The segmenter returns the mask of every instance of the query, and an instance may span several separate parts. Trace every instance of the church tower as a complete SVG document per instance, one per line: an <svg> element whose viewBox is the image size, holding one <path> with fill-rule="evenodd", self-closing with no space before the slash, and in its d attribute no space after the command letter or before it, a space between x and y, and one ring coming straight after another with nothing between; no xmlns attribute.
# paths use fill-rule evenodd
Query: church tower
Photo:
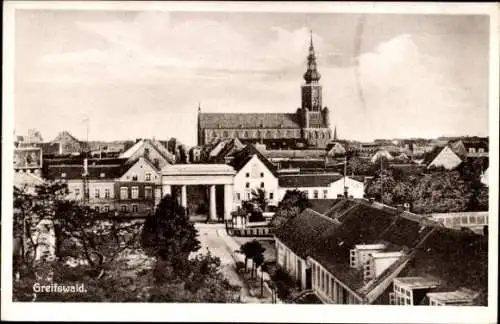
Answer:
<svg viewBox="0 0 500 324"><path fill-rule="evenodd" d="M304 75L303 75L305 82L301 87L301 105L299 118L302 130L302 138L307 142L308 146L318 147L325 146L329 141L331 137L330 124L330 115L328 107L322 107L322 87L319 83L321 76L317 69L316 57L311 31L309 48L309 52L307 58L307 69Z"/></svg>
<svg viewBox="0 0 500 324"><path fill-rule="evenodd" d="M312 37L312 32L311 32L309 49L309 53L307 59L307 70L304 75L305 84L301 86L302 100L302 109L307 108L309 111L320 112L322 105L322 86L318 84L321 77L320 73L317 70L317 66L316 59Z"/></svg>

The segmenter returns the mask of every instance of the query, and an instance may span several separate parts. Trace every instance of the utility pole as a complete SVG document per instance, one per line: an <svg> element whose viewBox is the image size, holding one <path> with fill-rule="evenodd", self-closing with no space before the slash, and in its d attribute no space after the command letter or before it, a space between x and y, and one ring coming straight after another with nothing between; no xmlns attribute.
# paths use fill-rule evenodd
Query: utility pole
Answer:
<svg viewBox="0 0 500 324"><path fill-rule="evenodd" d="M381 156L380 160L381 166L380 172L381 180L381 203L383 203L384 186L384 182L383 169L383 160Z"/></svg>

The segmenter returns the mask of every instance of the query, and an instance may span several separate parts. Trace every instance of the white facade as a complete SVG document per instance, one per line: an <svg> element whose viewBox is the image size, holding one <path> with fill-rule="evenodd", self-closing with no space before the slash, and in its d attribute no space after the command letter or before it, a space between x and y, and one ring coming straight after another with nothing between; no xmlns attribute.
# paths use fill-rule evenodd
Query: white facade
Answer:
<svg viewBox="0 0 500 324"><path fill-rule="evenodd" d="M435 167L443 167L448 170L454 169L456 167L462 163L461 159L449 146L445 146L441 151L428 166L428 168Z"/></svg>
<svg viewBox="0 0 500 324"><path fill-rule="evenodd" d="M243 202L252 199L252 191L256 191L259 189L265 190L267 200L270 205L276 205L279 201L278 179L266 166L258 157L255 153L244 167L239 170L234 177L234 205L241 207Z"/></svg>
<svg viewBox="0 0 500 324"><path fill-rule="evenodd" d="M363 198L364 194L364 183L347 177L342 177L342 178L329 184L329 185L321 187L279 187L279 200L282 200L288 190L298 190L307 193L309 199L336 199L340 195L344 196L344 186L347 187L348 196L355 198Z"/></svg>
<svg viewBox="0 0 500 324"><path fill-rule="evenodd" d="M482 183L487 186L489 186L489 168L487 168L483 173L481 176L481 183Z"/></svg>
<svg viewBox="0 0 500 324"><path fill-rule="evenodd" d="M158 170L153 167L150 162L149 162L141 156L137 162L119 178L119 182L127 182L131 181L136 182L148 182L161 184L161 176Z"/></svg>
<svg viewBox="0 0 500 324"><path fill-rule="evenodd" d="M277 254L277 262L279 266L299 284L302 289L306 289L306 273L307 265L306 261L297 255L290 249L278 239L275 237L276 250Z"/></svg>

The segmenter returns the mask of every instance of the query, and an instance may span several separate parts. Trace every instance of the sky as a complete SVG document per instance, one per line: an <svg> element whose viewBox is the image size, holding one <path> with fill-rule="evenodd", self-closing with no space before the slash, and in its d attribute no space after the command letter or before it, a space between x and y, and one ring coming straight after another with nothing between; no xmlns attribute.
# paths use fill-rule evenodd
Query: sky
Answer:
<svg viewBox="0 0 500 324"><path fill-rule="evenodd" d="M16 135L26 134L29 128L37 128L48 142L64 129L83 141L87 136L85 119L89 117L87 137L91 140L125 140L145 137L163 139L175 137L187 145L196 145L196 123L198 104L203 112L295 112L300 105L300 87L303 83L310 30L313 36L323 91L323 104L329 108L332 128L336 125L339 138L367 141L378 138L432 137L458 135L488 136L488 81L489 16L469 15L339 14L204 12L41 10L17 10L15 17L15 57L14 114Z"/></svg>

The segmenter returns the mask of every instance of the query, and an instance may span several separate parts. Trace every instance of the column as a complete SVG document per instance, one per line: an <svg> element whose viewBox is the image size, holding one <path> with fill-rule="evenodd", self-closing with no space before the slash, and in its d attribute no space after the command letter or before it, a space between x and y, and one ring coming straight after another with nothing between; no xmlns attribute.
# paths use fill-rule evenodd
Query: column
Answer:
<svg viewBox="0 0 500 324"><path fill-rule="evenodd" d="M187 207L187 198L186 185L182 185L181 188L181 206L185 208Z"/></svg>
<svg viewBox="0 0 500 324"><path fill-rule="evenodd" d="M225 184L227 185L224 185L224 216L225 220L231 220L232 218L231 212L233 211L233 185L229 184Z"/></svg>
<svg viewBox="0 0 500 324"><path fill-rule="evenodd" d="M209 212L210 220L213 221L217 221L216 204L216 194L215 185L211 185L210 188L210 196L209 194L210 206Z"/></svg>
<svg viewBox="0 0 500 324"><path fill-rule="evenodd" d="M162 190L163 191L162 193L163 197L167 195L172 195L172 189L171 185L165 185L164 183Z"/></svg>

